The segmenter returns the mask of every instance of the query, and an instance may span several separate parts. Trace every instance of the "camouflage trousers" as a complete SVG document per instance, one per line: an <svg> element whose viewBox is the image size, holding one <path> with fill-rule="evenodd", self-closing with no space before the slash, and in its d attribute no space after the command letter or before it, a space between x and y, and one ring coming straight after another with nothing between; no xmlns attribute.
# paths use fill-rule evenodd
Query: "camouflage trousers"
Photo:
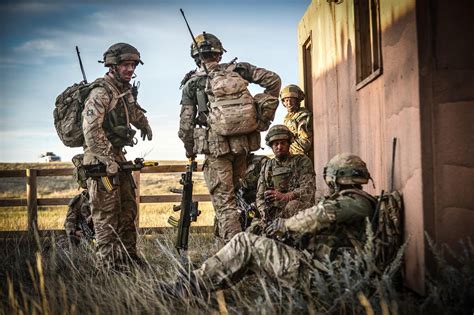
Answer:
<svg viewBox="0 0 474 315"><path fill-rule="evenodd" d="M129 173L119 172L119 184L113 187L112 192L107 192L101 181L88 179L89 194L96 239L97 254L99 261L104 265L124 262L129 257L136 257L136 252L137 230L135 225L135 221L137 214L137 207L133 180Z"/></svg>
<svg viewBox="0 0 474 315"><path fill-rule="evenodd" d="M233 236L242 230L239 217L238 209L235 198L235 187L237 187L239 180L245 173L247 167L246 154L235 155L230 153L218 157L206 156L206 160L204 164L204 177L211 196L211 200L216 214L217 227L219 232L219 236L228 242Z"/></svg>
<svg viewBox="0 0 474 315"><path fill-rule="evenodd" d="M308 262L307 257L300 251L275 240L245 232L241 232L235 236L222 248L213 256L205 261L201 267L193 272L199 284L209 291L223 289L231 286L241 280L244 275L252 272L258 275L264 274L286 287L300 288L304 287L308 280L307 270Z"/></svg>

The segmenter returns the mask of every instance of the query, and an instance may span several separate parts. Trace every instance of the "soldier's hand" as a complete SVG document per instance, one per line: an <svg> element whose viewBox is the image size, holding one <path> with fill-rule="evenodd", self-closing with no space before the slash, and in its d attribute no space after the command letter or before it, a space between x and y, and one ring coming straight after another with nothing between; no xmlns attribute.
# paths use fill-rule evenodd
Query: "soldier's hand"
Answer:
<svg viewBox="0 0 474 315"><path fill-rule="evenodd" d="M120 167L119 166L115 161L110 161L106 166L106 171L108 176L113 176L117 174L119 170Z"/></svg>
<svg viewBox="0 0 474 315"><path fill-rule="evenodd" d="M84 235L82 230L76 230L75 232L75 236L79 238L83 237Z"/></svg>
<svg viewBox="0 0 474 315"><path fill-rule="evenodd" d="M266 201L272 202L273 201L288 201L292 200L293 194L292 192L287 193L283 193L277 190L271 189L273 190L269 190L265 191L264 196Z"/></svg>
<svg viewBox="0 0 474 315"><path fill-rule="evenodd" d="M185 145L186 157L189 159L197 157L193 150L194 146L194 142L188 142L190 143L185 143Z"/></svg>
<svg viewBox="0 0 474 315"><path fill-rule="evenodd" d="M272 236L281 237L285 235L288 231L285 225L285 219L279 218L277 218L269 225L265 228L265 234L270 237Z"/></svg>
<svg viewBox="0 0 474 315"><path fill-rule="evenodd" d="M141 136L142 140L145 140L146 137L150 142L152 139L153 133L151 128L148 123L147 125L140 130L141 132Z"/></svg>

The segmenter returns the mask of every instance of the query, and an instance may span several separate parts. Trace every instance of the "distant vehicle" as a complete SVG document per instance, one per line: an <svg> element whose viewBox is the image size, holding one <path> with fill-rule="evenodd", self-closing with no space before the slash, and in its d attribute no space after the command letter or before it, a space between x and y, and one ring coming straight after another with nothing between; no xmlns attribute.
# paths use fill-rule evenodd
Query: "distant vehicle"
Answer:
<svg viewBox="0 0 474 315"><path fill-rule="evenodd" d="M40 161L43 162L59 162L61 161L61 157L56 155L52 152L45 152L40 155Z"/></svg>

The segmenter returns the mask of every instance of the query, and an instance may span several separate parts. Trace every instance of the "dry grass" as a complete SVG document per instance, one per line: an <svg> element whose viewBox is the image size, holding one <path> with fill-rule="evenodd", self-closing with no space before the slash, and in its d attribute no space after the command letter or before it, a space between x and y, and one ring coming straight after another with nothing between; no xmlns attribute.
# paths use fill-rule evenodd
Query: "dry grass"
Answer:
<svg viewBox="0 0 474 315"><path fill-rule="evenodd" d="M454 258L464 265L457 267L447 264L441 253L435 252L444 282L430 281L426 298L415 297L394 284L401 262L402 252L382 274L374 273L374 245L369 232L367 244L359 255L346 255L340 264L328 261L321 262L328 272L323 272L315 268L309 268L307 276L309 280L307 285L299 291L281 286L275 279L269 279L263 274L248 275L232 288L224 290L220 302L215 294L211 294L209 299L200 296L186 295L177 297L162 289L162 282L172 285L183 271L182 261L173 247L174 234L139 236L139 248L148 265L142 268L133 267L127 272L104 272L97 268L93 249L87 244L72 248L59 248L50 240L31 242L24 240L0 241L0 284L0 314L202 314L217 314L223 306L232 314L458 314L472 314L473 304L472 294L474 265L473 266L474 247L470 242L462 255ZM191 234L189 258L195 265L199 265L208 257L218 250L217 244L210 235L199 235Z"/></svg>

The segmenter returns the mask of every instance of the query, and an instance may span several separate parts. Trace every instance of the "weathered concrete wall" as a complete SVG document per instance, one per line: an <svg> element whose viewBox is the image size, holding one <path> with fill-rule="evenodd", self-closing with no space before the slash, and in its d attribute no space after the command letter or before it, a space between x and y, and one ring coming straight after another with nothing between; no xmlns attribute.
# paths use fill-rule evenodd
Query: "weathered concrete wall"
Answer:
<svg viewBox="0 0 474 315"><path fill-rule="evenodd" d="M421 293L424 286L424 261L422 179L422 164L419 89L415 0L403 0L381 1L380 13L382 32L381 38L383 74L357 91L356 82L354 12L353 1L345 1L340 4L329 3L325 0L314 0L299 23L298 34L300 47L311 34L312 40L313 94L314 134L314 155L315 169L318 175L318 188L325 187L321 175L323 167L330 157L340 152L349 151L359 155L366 161L376 184L376 190L367 185L368 192L379 194L380 190L389 188L392 137L398 138L395 172L395 188L403 192L405 203L405 230L410 239L406 257L406 280L408 285ZM300 83L303 87L303 69L302 56L300 51Z"/></svg>
<svg viewBox="0 0 474 315"><path fill-rule="evenodd" d="M474 64L472 56L474 45L472 38L474 31L472 20L474 13L474 1L464 0L450 2L421 0L417 2L418 32L420 52L420 97L422 112L421 120L423 151L427 153L423 161L423 174L425 209L425 217L431 212L432 217L427 217L425 229L438 243L446 243L456 250L459 246L458 240L469 236L474 239L474 109Z"/></svg>

